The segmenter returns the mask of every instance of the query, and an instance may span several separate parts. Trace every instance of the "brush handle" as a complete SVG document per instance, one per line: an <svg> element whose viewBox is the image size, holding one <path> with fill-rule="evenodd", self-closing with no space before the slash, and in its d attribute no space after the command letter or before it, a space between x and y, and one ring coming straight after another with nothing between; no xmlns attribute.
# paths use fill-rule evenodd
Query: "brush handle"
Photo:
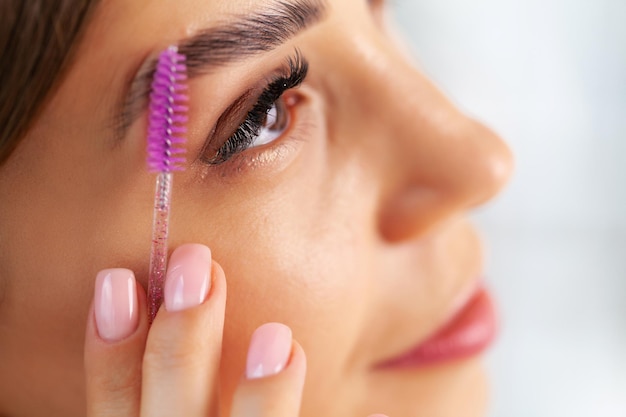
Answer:
<svg viewBox="0 0 626 417"><path fill-rule="evenodd" d="M152 323L163 301L163 289L167 264L168 248L168 235L171 197L173 176L171 172L160 173L157 177L155 196L151 251L150 256L150 265L148 287L149 322Z"/></svg>

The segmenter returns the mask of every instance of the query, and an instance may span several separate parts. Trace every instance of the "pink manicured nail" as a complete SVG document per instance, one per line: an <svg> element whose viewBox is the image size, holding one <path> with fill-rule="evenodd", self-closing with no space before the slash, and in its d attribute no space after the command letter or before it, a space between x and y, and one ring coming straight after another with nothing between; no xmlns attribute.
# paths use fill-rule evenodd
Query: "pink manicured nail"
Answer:
<svg viewBox="0 0 626 417"><path fill-rule="evenodd" d="M268 323L259 327L253 334L250 345L247 358L246 377L249 379L254 379L261 378L277 374L284 369L290 357L292 348L292 333L290 328L280 323Z"/></svg>
<svg viewBox="0 0 626 417"><path fill-rule="evenodd" d="M189 244L180 247L172 254L165 282L164 293L165 308L169 311L178 311L197 306L203 303L207 296L210 286L211 252L206 246L193 244Z"/></svg>
<svg viewBox="0 0 626 417"><path fill-rule="evenodd" d="M96 278L94 308L96 324L100 338L112 342L121 340L132 334L137 327L138 323L137 299L135 279L133 272L126 269L107 269L99 272Z"/></svg>

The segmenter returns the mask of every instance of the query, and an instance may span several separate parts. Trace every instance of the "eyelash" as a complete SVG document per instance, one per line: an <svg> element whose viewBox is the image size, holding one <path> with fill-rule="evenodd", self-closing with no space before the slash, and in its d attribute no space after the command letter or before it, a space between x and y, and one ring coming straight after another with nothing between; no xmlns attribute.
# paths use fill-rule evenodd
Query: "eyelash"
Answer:
<svg viewBox="0 0 626 417"><path fill-rule="evenodd" d="M307 75L309 64L299 52L296 52L295 56L289 58L287 62L287 67L284 74L273 79L260 95L252 109L248 113L245 119L237 129L216 152L213 156L204 158L205 162L210 165L218 165L228 161L232 157L248 149L259 135L261 129L269 111L285 92L302 84Z"/></svg>

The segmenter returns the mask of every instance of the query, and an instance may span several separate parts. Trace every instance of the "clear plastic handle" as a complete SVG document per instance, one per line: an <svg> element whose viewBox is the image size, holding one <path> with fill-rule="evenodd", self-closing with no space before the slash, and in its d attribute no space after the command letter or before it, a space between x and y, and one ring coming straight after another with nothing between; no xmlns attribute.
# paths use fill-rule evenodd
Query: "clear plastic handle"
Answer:
<svg viewBox="0 0 626 417"><path fill-rule="evenodd" d="M149 322L152 323L163 301L163 289L167 265L169 224L172 183L173 176L171 172L167 172L158 174L156 185L151 249L148 288Z"/></svg>

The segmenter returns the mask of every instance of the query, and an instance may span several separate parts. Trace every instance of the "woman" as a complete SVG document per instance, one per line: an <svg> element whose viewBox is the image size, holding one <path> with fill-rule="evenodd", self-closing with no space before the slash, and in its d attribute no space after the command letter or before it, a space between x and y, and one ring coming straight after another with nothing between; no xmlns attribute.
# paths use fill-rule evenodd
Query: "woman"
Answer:
<svg viewBox="0 0 626 417"><path fill-rule="evenodd" d="M481 252L477 234L463 213L495 196L511 173L511 155L501 139L481 124L464 116L411 64L394 41L381 1L349 0L180 0L163 2L66 0L57 2L13 0L4 3L1 20L2 68L0 200L0 416L189 416L263 416L300 416L357 417L379 412L392 416L480 416L485 412L485 379L477 357L493 335L493 317L486 292L481 288ZM154 179L145 169L146 93L150 63L157 53L173 43L189 58L190 115L186 170L175 177L170 243L173 248L165 291L165 305L149 329L145 296L149 253ZM239 129L253 111L268 112L258 136ZM268 88L281 97L270 103L261 102Z"/></svg>

